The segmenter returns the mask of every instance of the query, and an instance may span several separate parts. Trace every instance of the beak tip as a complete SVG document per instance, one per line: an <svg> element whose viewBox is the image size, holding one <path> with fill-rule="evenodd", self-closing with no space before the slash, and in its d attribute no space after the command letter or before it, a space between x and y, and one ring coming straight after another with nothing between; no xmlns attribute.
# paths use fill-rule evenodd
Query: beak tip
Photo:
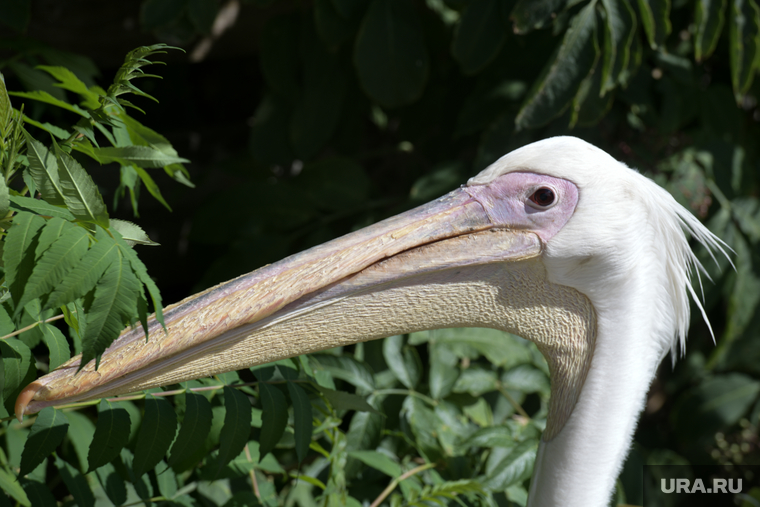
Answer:
<svg viewBox="0 0 760 507"><path fill-rule="evenodd" d="M17 398L15 405L15 413L17 418L21 423L29 405L34 399L38 392L42 389L43 385L37 382L33 382L23 389Z"/></svg>

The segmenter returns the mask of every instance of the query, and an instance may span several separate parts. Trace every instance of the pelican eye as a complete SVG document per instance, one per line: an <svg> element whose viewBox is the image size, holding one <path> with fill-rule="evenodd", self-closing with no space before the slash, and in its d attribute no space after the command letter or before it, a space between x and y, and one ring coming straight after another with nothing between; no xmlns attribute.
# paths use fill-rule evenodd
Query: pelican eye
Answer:
<svg viewBox="0 0 760 507"><path fill-rule="evenodd" d="M556 203L556 199L555 192L551 188L545 187L541 187L534 192L528 199L539 209L544 209L549 207Z"/></svg>

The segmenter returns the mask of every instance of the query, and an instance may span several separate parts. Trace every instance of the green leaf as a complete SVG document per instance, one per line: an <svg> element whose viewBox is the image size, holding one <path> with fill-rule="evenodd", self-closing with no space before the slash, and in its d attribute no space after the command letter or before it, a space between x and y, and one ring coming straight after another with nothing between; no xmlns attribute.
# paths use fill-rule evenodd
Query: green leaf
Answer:
<svg viewBox="0 0 760 507"><path fill-rule="evenodd" d="M138 478L148 471L154 468L167 452L174 439L177 426L177 419L171 404L163 398L158 398L148 395L145 399L145 412L137 439L132 469Z"/></svg>
<svg viewBox="0 0 760 507"><path fill-rule="evenodd" d="M95 424L85 415L81 412L77 411L71 411L66 414L69 422L69 426L67 434L67 440L64 445L70 444L73 448L78 459L79 465L78 469L85 474L88 469L88 453L96 428Z"/></svg>
<svg viewBox="0 0 760 507"><path fill-rule="evenodd" d="M703 381L698 385L688 390L679 400L673 412L674 425L678 430L678 437L686 441L713 439L715 432L735 424L744 416L760 394L760 381L746 375L737 372L714 376ZM700 425L694 425L695 420L699 421Z"/></svg>
<svg viewBox="0 0 760 507"><path fill-rule="evenodd" d="M601 72L600 78L603 84L603 93L616 87L620 80L621 74L628 66L631 55L631 48L636 30L636 16L628 0L602 0L605 14L604 43Z"/></svg>
<svg viewBox="0 0 760 507"><path fill-rule="evenodd" d="M185 415L177 437L171 449L168 464L178 471L185 470L189 468L202 458L204 451L203 446L199 446L197 442L205 442L211 429L213 413L211 403L203 396L186 390L185 395Z"/></svg>
<svg viewBox="0 0 760 507"><path fill-rule="evenodd" d="M398 478L402 472L401 466L395 462L385 454L371 450L362 450L358 451L349 451L348 455L353 458L357 459L369 466L376 469L393 478Z"/></svg>
<svg viewBox="0 0 760 507"><path fill-rule="evenodd" d="M374 410L371 412L357 412L352 416L349 428L346 434L346 448L349 450L358 450L373 449L379 444L385 423L385 417L379 412ZM346 470L345 472L348 477L354 477L362 470L363 466L352 457L346 464Z"/></svg>
<svg viewBox="0 0 760 507"><path fill-rule="evenodd" d="M511 334L497 330L485 328L453 328L453 329L434 330L431 340L438 344L444 345L458 357L474 359L481 355L485 356L488 360L496 366L500 366L508 369L520 364L531 362L532 358L528 342Z"/></svg>
<svg viewBox="0 0 760 507"><path fill-rule="evenodd" d="M159 244L152 241L141 227L134 223L125 220L111 219L110 221L111 229L118 231L122 238L130 247L136 244L154 246L158 246Z"/></svg>
<svg viewBox="0 0 760 507"><path fill-rule="evenodd" d="M54 147L58 165L60 184L61 189L67 207L76 218L85 221L94 222L103 227L108 227L108 213L96 185L81 165L70 155L61 150L56 143Z"/></svg>
<svg viewBox="0 0 760 507"><path fill-rule="evenodd" d="M60 236L66 231L70 230L75 227L74 225L65 220L58 218L53 218L47 221L40 234L37 245L35 249L35 261L38 262L41 257Z"/></svg>
<svg viewBox="0 0 760 507"><path fill-rule="evenodd" d="M336 379L347 381L361 390L365 392L371 392L375 390L375 380L372 372L367 365L350 357L342 356L335 356L327 354L316 354L311 356L312 360L316 363L318 369L322 369L328 371Z"/></svg>
<svg viewBox="0 0 760 507"><path fill-rule="evenodd" d="M50 325L44 324L39 327L43 335L43 340L49 351L49 368L51 371L67 361L71 358L71 354L68 342L62 332L57 327Z"/></svg>
<svg viewBox="0 0 760 507"><path fill-rule="evenodd" d="M30 349L22 342L16 338L8 338L0 341L0 355L2 356L3 370L3 399L8 410L12 410L16 396L20 393L21 389L29 382L36 378L36 369L32 361L32 355Z"/></svg>
<svg viewBox="0 0 760 507"><path fill-rule="evenodd" d="M34 267L34 254L41 229L46 223L43 218L28 213L20 212L14 216L13 225L9 230L4 243L3 256L5 271L6 284L16 302L21 298L26 282L31 274Z"/></svg>
<svg viewBox="0 0 760 507"><path fill-rule="evenodd" d="M86 326L83 342L82 365L94 358L98 358L125 327L134 321L137 313L137 299L141 291L140 284L120 249L118 253L96 284L93 295L86 306Z"/></svg>
<svg viewBox="0 0 760 507"><path fill-rule="evenodd" d="M224 395L225 417L220 439L217 474L230 462L243 451L250 434L252 417L252 408L247 396L242 392L230 386L224 386Z"/></svg>
<svg viewBox="0 0 760 507"><path fill-rule="evenodd" d="M604 94L604 77L599 64L597 64L593 72L585 78L580 87L576 96L573 101L570 124L571 127L580 126L591 126L595 125L605 116L612 106L613 100L613 93Z"/></svg>
<svg viewBox="0 0 760 507"><path fill-rule="evenodd" d="M363 20L356 42L354 53L354 62L362 87L369 96L385 107L397 107L415 102L422 93L429 73L429 57L413 4L407 1L385 0L373 0Z"/></svg>
<svg viewBox="0 0 760 507"><path fill-rule="evenodd" d="M416 396L407 396L404 400L402 406L402 414L410 427L418 448L424 455L427 460L432 462L444 458L443 454L444 450L439 439L441 431L445 429L444 423L432 409Z"/></svg>
<svg viewBox="0 0 760 507"><path fill-rule="evenodd" d="M134 250L128 247L123 241L119 241L120 237L118 232L114 231L120 251L129 261L131 268L138 279L147 289L151 297L157 321L166 329L162 311L162 301L159 289L155 283L149 275L145 266L139 258ZM145 331L147 337L147 328Z"/></svg>
<svg viewBox="0 0 760 507"><path fill-rule="evenodd" d="M515 33L520 34L527 33L535 29L542 28L565 4L567 0L518 0L510 16L514 24L513 29Z"/></svg>
<svg viewBox="0 0 760 507"><path fill-rule="evenodd" d="M56 467L58 468L60 475L78 507L94 507L95 503L95 499L87 481L83 475L70 464L59 457L56 457Z"/></svg>
<svg viewBox="0 0 760 507"><path fill-rule="evenodd" d="M518 366L503 373L500 379L502 386L506 389L520 391L525 393L540 392L548 396L550 389L549 379L543 372L531 365L525 364Z"/></svg>
<svg viewBox="0 0 760 507"><path fill-rule="evenodd" d="M16 325L14 324L4 306L0 305L0 336L4 336L8 334L13 333L16 329ZM0 391L2 391L1 387Z"/></svg>
<svg viewBox="0 0 760 507"><path fill-rule="evenodd" d="M419 382L422 372L422 365L419 356L414 348L405 344L403 335L396 335L385 339L383 343L383 354L387 365L399 381L405 386L410 389L414 389Z"/></svg>
<svg viewBox="0 0 760 507"><path fill-rule="evenodd" d="M509 487L525 480L531 475L537 452L538 442L534 440L526 440L516 445L488 474L482 483L485 488L493 492L505 491Z"/></svg>
<svg viewBox="0 0 760 507"><path fill-rule="evenodd" d="M31 503L26 493L15 476L4 469L0 467L0 490L8 494L20 504L26 507L31 507Z"/></svg>
<svg viewBox="0 0 760 507"><path fill-rule="evenodd" d="M729 19L729 50L732 84L737 103L747 93L752 83L758 62L758 46L760 35L760 11L755 0L735 0L730 2Z"/></svg>
<svg viewBox="0 0 760 507"><path fill-rule="evenodd" d="M98 407L98 418L95 430L88 454L88 473L112 461L120 455L121 450L129 441L131 420L127 410L103 398Z"/></svg>
<svg viewBox="0 0 760 507"><path fill-rule="evenodd" d="M437 400L444 398L450 394L459 376L459 370L456 366L458 362L457 356L446 346L431 340L429 346L429 360L430 364L429 381L430 395Z"/></svg>
<svg viewBox="0 0 760 507"><path fill-rule="evenodd" d="M664 44L665 38L671 33L670 12L670 0L638 0L640 16L646 35L652 49L656 49Z"/></svg>
<svg viewBox="0 0 760 507"><path fill-rule="evenodd" d="M472 0L465 9L457 26L452 44L452 54L465 74L474 74L480 71L494 59L501 49L506 39L506 33L501 17L501 0Z"/></svg>
<svg viewBox="0 0 760 507"><path fill-rule="evenodd" d="M19 481L24 489L34 507L57 507L57 503L51 492L49 487L41 482L36 480L24 479L19 480Z"/></svg>
<svg viewBox="0 0 760 507"><path fill-rule="evenodd" d="M459 445L463 452L467 452L472 448L482 448L503 447L510 448L514 447L517 443L514 436L509 428L505 426L491 426L479 430L471 435L463 441Z"/></svg>
<svg viewBox="0 0 760 507"><path fill-rule="evenodd" d="M56 308L70 303L82 297L94 288L105 271L114 261L118 261L118 245L114 240L103 228L96 226L95 241L91 247L82 257L80 262L55 289L48 298L45 304L45 308Z"/></svg>
<svg viewBox="0 0 760 507"><path fill-rule="evenodd" d="M498 386L498 381L496 373L477 366L474 366L467 369L462 370L452 390L458 393L468 393L473 396L477 397L488 392L496 390Z"/></svg>
<svg viewBox="0 0 760 507"><path fill-rule="evenodd" d="M0 217L5 217L8 213L10 206L9 191L4 178L0 178Z"/></svg>
<svg viewBox="0 0 760 507"><path fill-rule="evenodd" d="M123 465L118 468L122 473L126 472L124 477L131 483L134 488L135 493L142 499L149 499L152 495L152 485L149 477L144 475L138 475L135 473L133 465L135 460L135 456L127 446L121 450L121 455L120 459Z"/></svg>
<svg viewBox="0 0 760 507"><path fill-rule="evenodd" d="M545 124L562 112L575 95L581 83L594 66L598 53L595 33L596 21L596 0L592 1L571 19L570 25L554 57L551 58L532 88L515 121L517 126L523 128L534 128Z"/></svg>
<svg viewBox="0 0 760 507"><path fill-rule="evenodd" d="M100 163L104 164L113 162L117 162L123 165L128 165L133 164L145 168L159 168L176 163L187 163L189 160L176 156L172 156L164 152L150 146L127 146L123 147L116 147L92 148L91 152Z"/></svg>
<svg viewBox="0 0 760 507"><path fill-rule="evenodd" d="M10 196L10 205L11 209L28 213L51 217L59 217L71 221L76 219L67 209L49 204L45 201L28 197L18 196Z"/></svg>
<svg viewBox="0 0 760 507"><path fill-rule="evenodd" d="M307 394L300 386L288 380L287 386L294 412L294 428L296 453L299 463L304 461L310 445L311 441L313 427L312 420L312 408Z"/></svg>
<svg viewBox="0 0 760 507"><path fill-rule="evenodd" d="M92 91L70 70L61 66L46 66L42 65L35 68L45 71L59 81L55 86L68 90L81 96L83 99L85 107L92 109L96 109L100 104L100 95Z"/></svg>
<svg viewBox="0 0 760 507"><path fill-rule="evenodd" d="M8 95L4 77L0 72L0 140L3 140L7 138L9 133L9 129L11 126L11 121L13 117L13 108Z"/></svg>
<svg viewBox="0 0 760 507"><path fill-rule="evenodd" d="M313 386L322 393L335 410L354 410L362 412L372 412L379 415L379 412L366 401L364 397L342 391L338 391L330 388L319 385Z"/></svg>
<svg viewBox="0 0 760 507"><path fill-rule="evenodd" d="M701 61L711 55L716 48L722 29L725 17L725 12L726 0L697 0L695 3L695 17L696 33L694 38L695 58L697 61Z"/></svg>
<svg viewBox="0 0 760 507"><path fill-rule="evenodd" d="M757 307L760 302L760 277L756 271L758 266L753 261L753 250L750 246L742 237L738 235L732 245L736 253L735 263L737 280L728 298L728 321L722 338L728 342L732 342L746 330L757 313ZM741 209L741 200L735 207ZM747 220L736 219L741 223Z"/></svg>
<svg viewBox="0 0 760 507"><path fill-rule="evenodd" d="M259 440L260 444L260 457L262 458L275 448L283 434L286 426L288 417L286 400L284 395L276 388L260 380L259 384L259 393L263 411L262 416L262 426Z"/></svg>
<svg viewBox="0 0 760 507"><path fill-rule="evenodd" d="M16 314L20 313L20 309L32 300L43 296L51 292L78 263L88 249L89 241L89 236L83 228L74 226L60 218L52 218L41 233L40 246L42 246L46 230L50 228L56 230L58 225L65 225L61 234L39 257L33 270L26 283L25 289L16 309Z"/></svg>
<svg viewBox="0 0 760 507"><path fill-rule="evenodd" d="M95 472L102 488L105 492L109 500L115 505L121 505L127 502L127 491L125 481L116 470L113 464L109 463L99 468Z"/></svg>
<svg viewBox="0 0 760 507"><path fill-rule="evenodd" d="M163 197L158 186L151 177L147 171L136 165L132 166L151 195L156 199L170 211L172 211L172 209Z"/></svg>
<svg viewBox="0 0 760 507"><path fill-rule="evenodd" d="M63 440L67 432L68 422L62 411L52 407L48 407L40 411L28 435L22 454L19 476L25 476L33 470L46 458L52 453Z"/></svg>
<svg viewBox="0 0 760 507"><path fill-rule="evenodd" d="M57 126L53 125L48 122L38 122L33 119L28 117L27 115L23 115L24 123L37 127L44 131L49 133L61 140L67 139L71 134L71 133L64 129Z"/></svg>
<svg viewBox="0 0 760 507"><path fill-rule="evenodd" d="M36 90L38 91L26 92L9 92L9 95L38 101L50 104L75 113L85 118L89 118L89 114L79 106L70 104L62 100L56 98L46 91Z"/></svg>

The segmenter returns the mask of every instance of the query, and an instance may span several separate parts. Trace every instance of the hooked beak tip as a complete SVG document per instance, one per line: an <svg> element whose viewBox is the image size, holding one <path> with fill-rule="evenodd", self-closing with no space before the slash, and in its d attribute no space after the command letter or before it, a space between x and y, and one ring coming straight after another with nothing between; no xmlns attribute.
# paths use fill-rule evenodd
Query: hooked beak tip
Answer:
<svg viewBox="0 0 760 507"><path fill-rule="evenodd" d="M15 414L19 422L21 422L28 406L33 400L37 393L42 389L43 385L37 382L33 382L22 390L22 391L18 396L15 405Z"/></svg>

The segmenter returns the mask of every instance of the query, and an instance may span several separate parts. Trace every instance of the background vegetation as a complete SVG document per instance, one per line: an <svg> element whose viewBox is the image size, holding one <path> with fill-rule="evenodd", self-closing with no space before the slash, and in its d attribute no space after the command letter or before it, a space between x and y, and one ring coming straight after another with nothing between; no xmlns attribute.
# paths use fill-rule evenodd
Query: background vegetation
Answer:
<svg viewBox="0 0 760 507"><path fill-rule="evenodd" d="M759 121L760 10L755 0L417 0L226 0L147 0L142 2L32 1L0 2L0 66L10 98L0 89L0 213L2 217L4 286L0 306L3 412L0 464L0 505L321 505L524 505L537 442L544 424L549 383L545 363L533 346L517 337L482 329L443 330L396 337L152 391L126 400L44 411L19 423L12 419L14 397L25 384L79 352L94 358L118 331L160 305L432 199L457 186L511 149L551 135L570 134L586 139L658 181L734 249L735 271L722 259L705 263L714 283L705 284L704 297L718 346L696 311L685 357L660 368L620 481L616 503L642 504L642 464L705 464L754 482L750 464L758 464L760 278ZM162 46L126 53L159 42L186 49L153 56ZM164 78L134 80L144 70ZM159 56L168 67L144 67Z"/></svg>

